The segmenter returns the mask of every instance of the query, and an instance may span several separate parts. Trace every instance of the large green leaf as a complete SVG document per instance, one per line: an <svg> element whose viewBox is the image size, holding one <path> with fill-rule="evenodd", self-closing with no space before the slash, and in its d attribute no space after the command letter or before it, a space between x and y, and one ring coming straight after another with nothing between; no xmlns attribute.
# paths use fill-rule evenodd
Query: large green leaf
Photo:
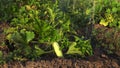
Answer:
<svg viewBox="0 0 120 68"><path fill-rule="evenodd" d="M20 30L20 32L16 31L12 34L8 34L7 39L10 40L14 41L16 44L21 45L26 45L33 39L35 35L34 32L30 31L25 31L27 30L24 29Z"/></svg>
<svg viewBox="0 0 120 68"><path fill-rule="evenodd" d="M16 43L20 44L24 43L25 45L25 42L23 38L17 30L16 32L15 32L11 35L11 39L9 40L12 40Z"/></svg>

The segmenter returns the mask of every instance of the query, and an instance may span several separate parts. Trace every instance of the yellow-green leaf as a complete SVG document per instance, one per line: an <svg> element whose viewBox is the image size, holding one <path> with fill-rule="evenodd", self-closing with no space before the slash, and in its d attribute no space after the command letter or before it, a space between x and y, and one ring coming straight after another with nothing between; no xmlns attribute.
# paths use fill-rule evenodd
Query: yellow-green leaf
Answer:
<svg viewBox="0 0 120 68"><path fill-rule="evenodd" d="M101 19L100 24L106 26L108 25L108 21L107 23L104 19Z"/></svg>
<svg viewBox="0 0 120 68"><path fill-rule="evenodd" d="M91 10L89 9L86 10L86 15L89 15Z"/></svg>
<svg viewBox="0 0 120 68"><path fill-rule="evenodd" d="M66 54L77 54L81 55L83 53L79 50L81 49L79 48L74 47L78 44L75 42L73 42L70 46Z"/></svg>

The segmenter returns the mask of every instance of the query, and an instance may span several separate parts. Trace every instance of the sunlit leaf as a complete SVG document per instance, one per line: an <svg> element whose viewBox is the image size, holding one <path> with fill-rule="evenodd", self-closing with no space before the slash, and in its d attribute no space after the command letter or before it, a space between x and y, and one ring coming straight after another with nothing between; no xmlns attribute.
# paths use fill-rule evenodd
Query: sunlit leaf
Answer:
<svg viewBox="0 0 120 68"><path fill-rule="evenodd" d="M112 10L112 12L115 12L113 13L117 12L118 9L115 7L113 7Z"/></svg>
<svg viewBox="0 0 120 68"><path fill-rule="evenodd" d="M88 9L86 11L86 15L89 15L91 11L92 10Z"/></svg>
<svg viewBox="0 0 120 68"><path fill-rule="evenodd" d="M101 19L100 24L106 26L108 25L108 21L107 23L104 19Z"/></svg>

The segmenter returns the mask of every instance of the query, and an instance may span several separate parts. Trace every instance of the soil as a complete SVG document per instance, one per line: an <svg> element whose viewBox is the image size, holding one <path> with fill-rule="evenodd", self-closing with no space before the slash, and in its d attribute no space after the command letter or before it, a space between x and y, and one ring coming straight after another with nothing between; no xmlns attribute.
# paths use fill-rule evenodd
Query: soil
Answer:
<svg viewBox="0 0 120 68"><path fill-rule="evenodd" d="M41 58L37 60L33 61L24 61L26 62L13 61L0 65L0 68L120 68L120 57L117 55L108 55L103 52L101 52L102 50L96 48L95 50L94 48L94 55L92 56L87 57L83 58L59 58L48 55L49 56L44 56ZM3 32L3 28L4 29L9 27L9 25L5 23L0 23L0 50L4 52L7 52L8 50L6 46L2 46L3 41L4 43L4 38L5 36ZM96 25L97 29L98 27L101 28L100 26Z"/></svg>

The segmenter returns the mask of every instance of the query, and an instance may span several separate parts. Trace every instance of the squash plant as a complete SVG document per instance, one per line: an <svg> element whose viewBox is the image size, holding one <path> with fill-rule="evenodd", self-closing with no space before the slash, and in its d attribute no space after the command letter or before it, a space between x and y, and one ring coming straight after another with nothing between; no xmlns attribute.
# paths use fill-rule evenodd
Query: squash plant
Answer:
<svg viewBox="0 0 120 68"><path fill-rule="evenodd" d="M61 10L59 4L60 1L56 0L57 1L45 0L39 0L33 1L35 0L25 1L25 2L21 0L23 3L20 7L20 8L16 14L11 21L11 23L10 23L12 27L10 28L13 30L12 32L8 30L7 35L6 33L6 38L10 44L10 45L15 47L15 51L14 49L13 52L10 52L8 58L10 57L11 58L15 60L26 60L22 58L36 59L42 56L42 54L44 54L54 52L59 57L64 57L64 54L78 54L82 56L84 56L86 53L90 55L92 54L92 49L90 43L90 41L84 40L83 40L77 36L75 30L74 31L73 27L74 26L70 27L73 21L69 20L72 18L69 15ZM71 41L70 42L71 36L75 36L75 40ZM68 51L63 52L63 50L67 50L68 48ZM74 42L76 44L71 44ZM46 45L43 45L44 44ZM72 52L73 51L75 52Z"/></svg>
<svg viewBox="0 0 120 68"><path fill-rule="evenodd" d="M19 16L18 14L17 18L14 18L11 23L13 26L17 25L18 27L25 28L32 30L36 33L34 34L37 34L37 39L39 42L40 43L48 43L46 44L51 45L52 42L60 42L65 32L69 31L70 22L69 17L66 16L63 12L58 9L57 1L56 0L55 4L51 5L52 4L47 4L43 2L43 4L36 4L39 2L35 2L35 4L33 6L37 7L36 8L32 8L32 6L33 5L26 5L22 7L21 8L19 11ZM29 25L31 27L26 27ZM24 13L23 15L21 14ZM37 9L38 8L40 9ZM45 18L47 19L44 19Z"/></svg>
<svg viewBox="0 0 120 68"><path fill-rule="evenodd" d="M29 43L33 41L31 40L33 40L35 36L34 32L25 30L26 29L22 29L19 31L15 31L11 33L8 34L6 38L9 42L7 43L14 43L11 45L6 45L9 46L13 46L15 48L12 53L9 54L9 59L11 56L12 59L17 60L24 60L21 58L25 58L34 59L42 55L43 54L53 52L51 51L45 51L40 48L39 48L37 44L32 45Z"/></svg>

